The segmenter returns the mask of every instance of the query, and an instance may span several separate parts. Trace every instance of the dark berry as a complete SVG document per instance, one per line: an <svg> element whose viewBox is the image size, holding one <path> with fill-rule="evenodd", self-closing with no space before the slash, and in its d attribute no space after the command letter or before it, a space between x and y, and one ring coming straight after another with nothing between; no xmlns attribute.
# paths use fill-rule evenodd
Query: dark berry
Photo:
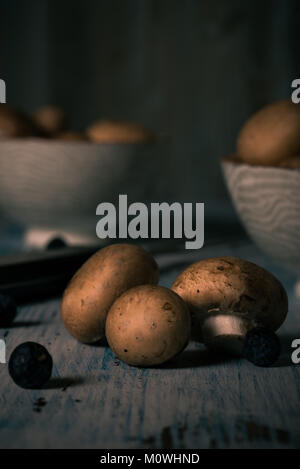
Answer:
<svg viewBox="0 0 300 469"><path fill-rule="evenodd" d="M244 343L243 348L243 353L244 357L257 366L270 366L277 361L280 355L281 349L280 341L276 334L272 331L266 328L262 327L254 328L247 332Z"/></svg>
<svg viewBox="0 0 300 469"><path fill-rule="evenodd" d="M37 343L31 342L27 342L18 346L11 354L8 365L9 373L14 382L21 387L28 389L39 389L50 379L52 370L53 363L52 358L46 348Z"/></svg>
<svg viewBox="0 0 300 469"><path fill-rule="evenodd" d="M63 248L67 246L66 242L61 238L57 237L56 237L52 239L48 242L46 249L48 250L57 249Z"/></svg>
<svg viewBox="0 0 300 469"><path fill-rule="evenodd" d="M0 294L0 327L3 328L9 327L13 321L16 315L17 311L17 307L15 301L8 295L1 293Z"/></svg>

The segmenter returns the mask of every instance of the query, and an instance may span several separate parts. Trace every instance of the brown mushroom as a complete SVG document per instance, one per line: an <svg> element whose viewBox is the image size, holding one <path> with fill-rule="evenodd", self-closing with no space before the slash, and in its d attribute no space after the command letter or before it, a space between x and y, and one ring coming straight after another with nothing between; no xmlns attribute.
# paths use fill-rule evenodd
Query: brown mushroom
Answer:
<svg viewBox="0 0 300 469"><path fill-rule="evenodd" d="M264 107L252 116L245 124L239 134L237 144L237 152L239 156L245 163L269 166L275 165L296 154L300 154L300 107L289 100L281 100Z"/></svg>
<svg viewBox="0 0 300 469"><path fill-rule="evenodd" d="M169 360L182 351L188 343L190 332L190 313L185 303L177 294L165 287L149 285L143 285L128 290L115 301L108 314L106 324L106 336L110 346L117 357L131 365L140 366L151 366L161 364Z"/></svg>
<svg viewBox="0 0 300 469"><path fill-rule="evenodd" d="M65 112L62 108L55 106L46 106L37 110L33 115L33 119L37 126L41 128L48 136L54 136L59 133L63 132L66 128L67 124L67 116Z"/></svg>
<svg viewBox="0 0 300 469"><path fill-rule="evenodd" d="M35 126L33 122L26 114L11 107L6 104L0 104L0 139L17 138L22 138L39 135L39 129Z"/></svg>
<svg viewBox="0 0 300 469"><path fill-rule="evenodd" d="M102 143L139 143L148 142L154 140L154 134L146 129L142 126L138 124L128 122L109 120L101 120L96 122L89 127L86 132L91 141Z"/></svg>
<svg viewBox="0 0 300 469"><path fill-rule="evenodd" d="M250 331L265 327L269 338L269 334L276 343L275 335L268 331L276 331L284 321L288 310L288 302L286 293L280 282L270 273L253 263L233 257L219 257L202 260L190 266L179 275L172 286L172 290L179 294L187 304L192 314L192 333L196 339L203 341L208 348L225 350L235 354L241 355L245 344L245 338Z"/></svg>
<svg viewBox="0 0 300 469"><path fill-rule="evenodd" d="M91 343L101 339L104 335L105 322L107 314L114 301L128 289L138 285L157 283L159 278L159 273L157 265L154 259L150 254L140 247L128 244L113 244L100 250L88 259L78 271L71 280L64 293L61 306L61 315L64 324L69 333L82 342Z"/></svg>

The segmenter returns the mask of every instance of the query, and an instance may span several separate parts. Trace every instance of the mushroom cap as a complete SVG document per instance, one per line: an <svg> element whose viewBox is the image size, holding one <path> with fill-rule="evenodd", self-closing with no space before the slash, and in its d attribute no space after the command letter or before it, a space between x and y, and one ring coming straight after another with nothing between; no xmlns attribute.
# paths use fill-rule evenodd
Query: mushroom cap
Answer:
<svg viewBox="0 0 300 469"><path fill-rule="evenodd" d="M201 336L201 330L203 323L208 317L227 314L244 318L252 324L260 324L273 330L277 330L286 318L288 307L288 299L285 289L276 277L258 265L238 258L225 256L202 260L191 265L180 274L172 285L172 290L181 296L191 310L194 333Z"/></svg>
<svg viewBox="0 0 300 469"><path fill-rule="evenodd" d="M165 287L153 285L141 285L128 290L115 301L108 313L105 330L108 343L116 356L130 365L139 366L152 366L164 363L179 354L186 346L190 336L191 320L188 308L184 302L176 293Z"/></svg>
<svg viewBox="0 0 300 469"><path fill-rule="evenodd" d="M49 135L54 135L62 132L66 129L67 125L67 115L63 109L57 106L45 106L40 108L34 113L33 118L34 122Z"/></svg>
<svg viewBox="0 0 300 469"><path fill-rule="evenodd" d="M63 323L70 334L80 341L86 343L95 342L103 337L107 313L116 299L127 290L138 285L149 284L156 284L159 279L158 267L152 255L139 246L123 243L125 244L114 244L104 247L94 254L83 264L70 281L63 295L61 306L61 315Z"/></svg>
<svg viewBox="0 0 300 469"><path fill-rule="evenodd" d="M0 109L0 139L13 138L20 138L34 136L38 135L39 131L36 127L31 119L24 113L6 104L1 104Z"/></svg>
<svg viewBox="0 0 300 469"><path fill-rule="evenodd" d="M237 141L237 153L243 161L249 164L271 166L276 164L300 152L300 108L290 100L280 100L264 107L257 112L245 123L240 132Z"/></svg>
<svg viewBox="0 0 300 469"><path fill-rule="evenodd" d="M145 128L139 124L128 122L109 120L99 120L93 124L87 129L86 133L90 140L100 143L140 143L153 141L155 138L153 133Z"/></svg>

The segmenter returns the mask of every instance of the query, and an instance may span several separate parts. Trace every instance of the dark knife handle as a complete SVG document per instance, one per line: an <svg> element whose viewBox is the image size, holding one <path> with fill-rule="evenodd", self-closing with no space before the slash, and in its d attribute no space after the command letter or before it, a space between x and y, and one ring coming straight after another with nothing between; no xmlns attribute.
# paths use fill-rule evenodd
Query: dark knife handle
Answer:
<svg viewBox="0 0 300 469"><path fill-rule="evenodd" d="M99 249L99 246L90 246L88 247L68 247L55 250L40 252L33 252L7 256L0 258L0 292L9 294L18 302L33 302L45 297L51 297L60 295L70 279L82 264L95 252Z"/></svg>

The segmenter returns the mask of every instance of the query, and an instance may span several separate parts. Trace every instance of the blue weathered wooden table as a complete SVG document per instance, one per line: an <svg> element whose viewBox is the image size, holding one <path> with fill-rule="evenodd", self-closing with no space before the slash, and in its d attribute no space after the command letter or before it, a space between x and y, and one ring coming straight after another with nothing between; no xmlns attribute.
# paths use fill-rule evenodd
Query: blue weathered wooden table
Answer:
<svg viewBox="0 0 300 469"><path fill-rule="evenodd" d="M207 353L202 345L192 342L177 360L159 368L141 369L128 366L117 359L106 345L90 346L80 344L67 334L60 320L58 299L21 307L17 318L12 328L0 331L0 338L5 338L8 356L19 343L30 340L45 344L54 358L53 378L44 390L24 390L16 386L10 379L6 365L0 364L0 448L212 448L291 448L300 447L300 365L293 365L291 361L291 341L300 337L300 300L293 295L294 277L270 261L248 240L238 242L205 247L196 253L187 251L181 254L162 254L156 257L162 269L161 285L169 286L182 268L181 263L211 256L230 255L242 257L268 268L279 277L287 289L290 301L290 309L288 319L279 332L283 345L283 353L278 363L270 368L258 368L244 360L224 358L218 361Z"/></svg>

